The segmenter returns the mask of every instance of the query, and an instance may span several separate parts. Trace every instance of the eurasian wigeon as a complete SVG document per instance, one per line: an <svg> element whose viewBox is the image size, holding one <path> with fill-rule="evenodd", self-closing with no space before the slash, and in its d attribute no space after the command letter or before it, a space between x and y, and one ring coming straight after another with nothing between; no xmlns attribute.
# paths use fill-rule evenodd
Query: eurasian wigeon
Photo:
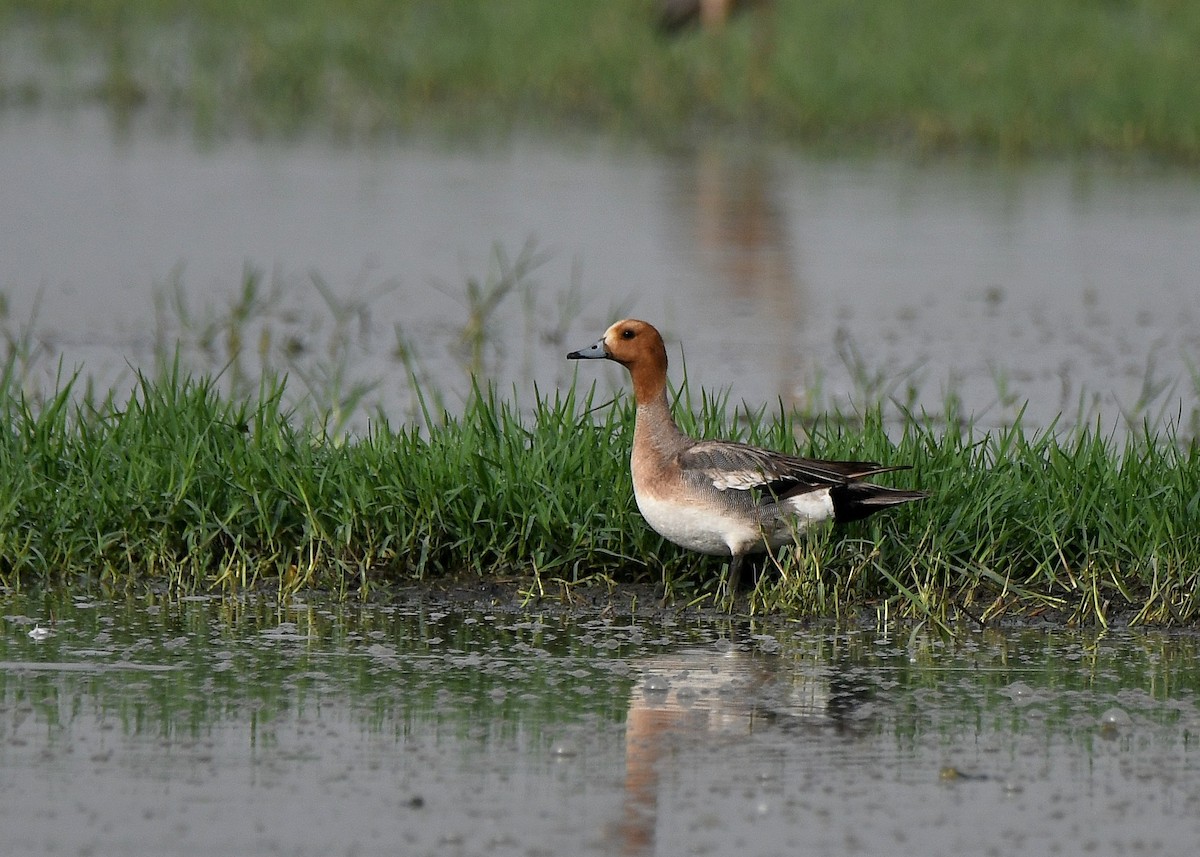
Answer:
<svg viewBox="0 0 1200 857"><path fill-rule="evenodd" d="M795 541L804 530L823 521L845 522L857 520L889 507L926 498L926 493L889 488L860 480L867 477L907 467L855 461L833 461L802 458L737 442L694 439L681 431L672 416L667 395L667 353L661 334L649 323L629 318L613 324L593 346L567 354L568 359L610 359L629 369L637 402L631 468L635 499L642 516L655 531L673 543L704 554L731 556L726 591L735 595L742 558Z"/></svg>

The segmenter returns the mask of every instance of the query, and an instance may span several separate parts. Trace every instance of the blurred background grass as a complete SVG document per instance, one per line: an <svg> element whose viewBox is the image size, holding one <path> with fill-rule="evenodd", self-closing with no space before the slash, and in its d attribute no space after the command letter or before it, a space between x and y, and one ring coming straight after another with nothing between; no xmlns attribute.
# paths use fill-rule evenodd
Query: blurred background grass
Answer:
<svg viewBox="0 0 1200 857"><path fill-rule="evenodd" d="M590 126L664 140L711 131L746 133L832 146L899 146L931 151L967 149L1009 154L1078 152L1143 153L1189 162L1200 157L1200 4L1171 0L1023 0L973 4L941 0L773 0L714 29L694 28L668 36L657 27L660 0L565 0L287 0L0 0L0 100L6 105L74 104L99 100L121 115L143 110L193 123L200 134L290 133L315 127L352 138L392 133L417 122L502 131L529 125Z"/></svg>

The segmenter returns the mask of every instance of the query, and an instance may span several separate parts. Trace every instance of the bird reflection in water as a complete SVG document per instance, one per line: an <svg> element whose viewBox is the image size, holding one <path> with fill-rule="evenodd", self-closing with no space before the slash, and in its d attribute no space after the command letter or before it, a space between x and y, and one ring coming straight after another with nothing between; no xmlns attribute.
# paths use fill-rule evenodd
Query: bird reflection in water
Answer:
<svg viewBox="0 0 1200 857"><path fill-rule="evenodd" d="M850 736L864 722L859 712L869 693L860 685L841 681L835 669L827 667L807 672L775 655L740 650L724 643L724 648L687 649L650 658L640 664L640 677L631 692L625 735L626 765L622 817L617 830L622 855L652 855L655 851L660 783L674 772L686 771L690 753L700 753L721 742L730 750L760 730L801 730Z"/></svg>

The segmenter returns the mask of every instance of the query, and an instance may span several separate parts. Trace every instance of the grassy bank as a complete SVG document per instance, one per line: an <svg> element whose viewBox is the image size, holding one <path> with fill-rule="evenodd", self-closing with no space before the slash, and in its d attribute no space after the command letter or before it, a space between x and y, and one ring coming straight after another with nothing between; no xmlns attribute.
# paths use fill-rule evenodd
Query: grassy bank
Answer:
<svg viewBox="0 0 1200 857"><path fill-rule="evenodd" d="M741 16L720 32L690 32L670 39L656 32L652 0L614 0L604 3L547 3L542 0L412 0L408 2L308 0L246 4L222 0L53 0L0 0L0 20L7 40L47 63L0 63L0 93L6 104L101 99L122 114L145 108L183 116L207 133L247 127L271 133L315 125L351 136L402 128L415 120L504 127L512 123L577 122L671 138L703 126L765 132L789 139L836 144L900 143L926 149L1147 152L1188 160L1200 159L1200 89L1195 84L1195 46L1200 43L1200 5L1160 0L1124 3L1063 0L968 4L937 0L897 3L887 0L777 0L766 13Z"/></svg>
<svg viewBox="0 0 1200 857"><path fill-rule="evenodd" d="M150 584L185 592L271 586L287 591L316 587L347 593L467 573L516 582L534 596L559 596L575 583L650 583L679 604L708 601L716 591L721 564L666 545L642 523L632 502L626 458L632 432L628 402L608 405L572 391L519 408L482 391L459 417L429 413L430 430L380 426L368 436L337 441L288 418L279 386L266 386L253 401L224 401L207 382L175 377L143 382L130 403L75 403L67 389L35 411L7 388L0 397L6 429L0 439L0 585L13 589L44 585L99 589ZM956 618L982 622L1049 611L1080 621L1190 622L1200 608L1200 449L1146 434L1117 449L1086 429L1065 437L1013 429L981 436L951 416L931 422L910 421L900 436L890 438L871 413L858 429L833 419L800 428L787 415L734 415L719 401L690 402L685 395L680 407L701 434L740 435L771 446L800 448L805 454L913 463L914 470L893 475L892 484L925 488L933 498L860 524L817 533L766 569L750 601L751 609L829 615L868 610L941 622Z"/></svg>

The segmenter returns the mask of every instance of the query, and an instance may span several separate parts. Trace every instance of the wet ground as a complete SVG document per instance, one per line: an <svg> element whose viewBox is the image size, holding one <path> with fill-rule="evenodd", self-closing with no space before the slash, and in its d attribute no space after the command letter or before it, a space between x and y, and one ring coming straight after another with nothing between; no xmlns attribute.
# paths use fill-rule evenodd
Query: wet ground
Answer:
<svg viewBox="0 0 1200 857"><path fill-rule="evenodd" d="M377 405L395 422L416 414L404 354L452 406L469 388L468 369L528 394L569 385L573 368L562 355L595 340L614 318L634 314L658 324L668 336L676 380L685 354L691 381L757 407L783 402L847 409L882 398L938 412L955 395L983 426L1002 425L1024 409L1027 425L1099 417L1105 427L1168 417L1196 420L1200 334L1200 179L1194 171L1134 163L909 160L885 156L833 159L748 142L698 143L668 152L597 137L512 138L498 143L413 137L387 145L350 147L309 139L278 143L236 139L197 144L186 132L135 123L112 128L104 111L7 111L0 122L0 308L4 336L31 352L21 379L44 390L77 367L102 390L130 385L132 373L181 343L187 367L234 377L244 361L254 392L260 359L289 374L294 391L326 402L360 384L366 409ZM468 279L486 296L501 273L494 244L513 261L530 238L548 256L497 301L469 298ZM247 307L242 286L247 269L262 276L260 300ZM613 370L600 383L622 387L622 374Z"/></svg>
<svg viewBox="0 0 1200 857"><path fill-rule="evenodd" d="M1036 629L976 631L949 640L908 629L850 628L587 609L565 611L427 597L365 607L299 599L279 608L271 600L7 598L0 601L0 821L5 853L158 855L695 854L793 855L1136 854L1191 853L1200 834L1198 639L1193 635Z"/></svg>

